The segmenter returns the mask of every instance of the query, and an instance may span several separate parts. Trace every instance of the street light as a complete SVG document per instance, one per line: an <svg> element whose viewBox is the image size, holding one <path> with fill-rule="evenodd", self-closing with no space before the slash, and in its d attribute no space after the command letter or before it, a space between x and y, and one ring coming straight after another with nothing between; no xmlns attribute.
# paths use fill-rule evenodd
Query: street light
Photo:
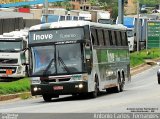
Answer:
<svg viewBox="0 0 160 119"><path fill-rule="evenodd" d="M118 0L118 24L123 24L124 10L124 0Z"/></svg>
<svg viewBox="0 0 160 119"><path fill-rule="evenodd" d="M45 20L47 24L48 22L48 0L45 0L45 5L44 3L45 9Z"/></svg>
<svg viewBox="0 0 160 119"><path fill-rule="evenodd" d="M137 52L139 52L139 0L137 0L137 25L135 26L137 26L136 30L136 34L137 46Z"/></svg>

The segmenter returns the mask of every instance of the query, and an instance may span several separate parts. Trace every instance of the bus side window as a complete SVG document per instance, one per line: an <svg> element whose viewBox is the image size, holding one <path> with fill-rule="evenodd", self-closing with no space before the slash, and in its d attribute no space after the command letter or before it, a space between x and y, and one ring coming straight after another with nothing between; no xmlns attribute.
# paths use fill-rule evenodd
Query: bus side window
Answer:
<svg viewBox="0 0 160 119"><path fill-rule="evenodd" d="M118 46L122 46L122 41L120 40L122 40L121 36L120 31L116 31L117 43Z"/></svg>
<svg viewBox="0 0 160 119"><path fill-rule="evenodd" d="M92 38L93 42L93 45L99 45L99 44L97 36L97 30L92 28L91 31Z"/></svg>
<svg viewBox="0 0 160 119"><path fill-rule="evenodd" d="M99 44L100 46L104 46L104 41L103 34L103 30L101 29L97 29L97 33Z"/></svg>
<svg viewBox="0 0 160 119"><path fill-rule="evenodd" d="M110 39L109 31L108 30L104 30L104 36L105 42L106 44L104 45L109 46L111 45L110 42L111 44Z"/></svg>
<svg viewBox="0 0 160 119"><path fill-rule="evenodd" d="M113 44L113 37L110 30L108 31L109 35L110 46L114 45Z"/></svg>
<svg viewBox="0 0 160 119"><path fill-rule="evenodd" d="M127 36L126 32L121 32L122 36L122 46L128 46Z"/></svg>
<svg viewBox="0 0 160 119"><path fill-rule="evenodd" d="M113 45L116 45L116 42L115 31L111 31L111 33Z"/></svg>

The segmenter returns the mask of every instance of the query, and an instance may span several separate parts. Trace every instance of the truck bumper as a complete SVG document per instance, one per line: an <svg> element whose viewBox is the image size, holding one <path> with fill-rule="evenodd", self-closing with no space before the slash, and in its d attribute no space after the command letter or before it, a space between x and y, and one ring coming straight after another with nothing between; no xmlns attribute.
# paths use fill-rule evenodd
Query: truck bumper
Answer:
<svg viewBox="0 0 160 119"><path fill-rule="evenodd" d="M77 81L75 82L68 82L58 83L42 84L32 84L31 87L31 92L32 96L39 95L49 94L52 95L59 95L72 94L83 93L88 92L88 83L83 81Z"/></svg>

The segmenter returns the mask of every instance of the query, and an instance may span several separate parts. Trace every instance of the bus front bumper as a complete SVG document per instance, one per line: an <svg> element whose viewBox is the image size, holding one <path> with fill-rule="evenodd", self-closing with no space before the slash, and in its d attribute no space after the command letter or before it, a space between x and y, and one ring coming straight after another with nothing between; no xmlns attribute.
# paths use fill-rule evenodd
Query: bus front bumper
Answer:
<svg viewBox="0 0 160 119"><path fill-rule="evenodd" d="M31 92L32 96L39 95L49 94L50 95L58 95L73 94L83 93L88 92L88 83L83 81L77 81L79 82L75 81L77 82L67 82L59 83L43 84L32 84L31 87Z"/></svg>

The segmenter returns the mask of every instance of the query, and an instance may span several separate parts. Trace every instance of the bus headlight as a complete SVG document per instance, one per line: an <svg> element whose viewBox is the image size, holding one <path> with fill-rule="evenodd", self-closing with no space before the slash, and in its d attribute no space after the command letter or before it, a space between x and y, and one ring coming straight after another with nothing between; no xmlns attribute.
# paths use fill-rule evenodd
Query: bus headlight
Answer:
<svg viewBox="0 0 160 119"><path fill-rule="evenodd" d="M79 88L83 88L83 84L79 84L78 88L79 86Z"/></svg>
<svg viewBox="0 0 160 119"><path fill-rule="evenodd" d="M39 88L35 87L33 89L34 92L38 91L38 89Z"/></svg>

